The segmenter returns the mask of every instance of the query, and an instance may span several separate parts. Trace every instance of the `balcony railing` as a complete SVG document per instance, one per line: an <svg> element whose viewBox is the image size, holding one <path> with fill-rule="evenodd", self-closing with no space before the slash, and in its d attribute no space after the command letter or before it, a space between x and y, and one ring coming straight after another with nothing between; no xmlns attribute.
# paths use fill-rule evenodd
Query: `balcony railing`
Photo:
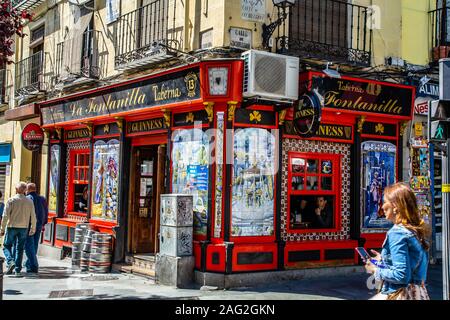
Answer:
<svg viewBox="0 0 450 320"><path fill-rule="evenodd" d="M117 69L122 69L146 64L166 59L172 55L167 49L168 45L174 40L169 38L169 12L172 8L175 15L177 1L173 1L173 5L169 9L169 0L156 0L136 10L119 17L116 27L115 65Z"/></svg>
<svg viewBox="0 0 450 320"><path fill-rule="evenodd" d="M440 60L438 59L449 57L450 51L450 7L433 10L429 12L430 25L431 36L430 34L432 53L432 60L435 61Z"/></svg>
<svg viewBox="0 0 450 320"><path fill-rule="evenodd" d="M370 8L336 0L299 0L289 11L289 36L277 38L277 51L299 56L303 58L308 58L347 63L358 65L370 65L371 59L372 31L367 25L371 14Z"/></svg>
<svg viewBox="0 0 450 320"><path fill-rule="evenodd" d="M39 91L42 89L44 73L44 51L40 51L27 58L16 63L15 68L15 86L16 92L25 90L27 92Z"/></svg>
<svg viewBox="0 0 450 320"><path fill-rule="evenodd" d="M0 69L0 105L6 103L6 69Z"/></svg>
<svg viewBox="0 0 450 320"><path fill-rule="evenodd" d="M37 7L45 2L47 0L13 0L12 2L13 8L20 10L31 10Z"/></svg>
<svg viewBox="0 0 450 320"><path fill-rule="evenodd" d="M98 79L104 76L106 66L107 53L106 46L104 42L100 31L88 30L83 33L65 41L57 45L56 66L55 73L59 81L60 80L65 80L71 77L82 77Z"/></svg>

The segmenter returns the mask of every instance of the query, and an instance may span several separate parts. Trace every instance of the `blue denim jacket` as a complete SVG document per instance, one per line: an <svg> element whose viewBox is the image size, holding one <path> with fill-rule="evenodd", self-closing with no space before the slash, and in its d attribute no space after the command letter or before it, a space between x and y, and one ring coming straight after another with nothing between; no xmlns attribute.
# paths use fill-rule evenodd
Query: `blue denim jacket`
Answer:
<svg viewBox="0 0 450 320"><path fill-rule="evenodd" d="M381 253L383 262L386 268L377 268L375 275L376 280L384 280L383 288L380 293L387 294L395 292L396 290L406 286L411 283L420 284L426 280L428 264L428 253L423 248L420 242L411 231L400 225L394 225L387 233L386 239L383 244L383 248Z"/></svg>

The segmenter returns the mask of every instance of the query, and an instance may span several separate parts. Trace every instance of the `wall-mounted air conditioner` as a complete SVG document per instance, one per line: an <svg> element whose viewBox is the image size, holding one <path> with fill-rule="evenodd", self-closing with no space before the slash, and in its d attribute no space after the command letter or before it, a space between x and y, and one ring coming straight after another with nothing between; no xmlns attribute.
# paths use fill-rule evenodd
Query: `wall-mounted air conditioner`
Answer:
<svg viewBox="0 0 450 320"><path fill-rule="evenodd" d="M299 88L299 58L255 50L250 50L243 53L242 57L244 61L244 69L243 96L247 98L253 97L257 97L269 100L298 100Z"/></svg>

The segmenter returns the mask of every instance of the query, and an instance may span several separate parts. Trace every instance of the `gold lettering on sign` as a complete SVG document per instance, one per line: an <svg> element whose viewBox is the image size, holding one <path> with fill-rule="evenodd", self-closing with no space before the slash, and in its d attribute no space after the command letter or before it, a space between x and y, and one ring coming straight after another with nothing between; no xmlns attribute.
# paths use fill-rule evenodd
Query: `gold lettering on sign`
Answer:
<svg viewBox="0 0 450 320"><path fill-rule="evenodd" d="M161 101L168 100L176 98L179 98L182 94L180 89L178 88L166 88L164 84L162 84L160 89L158 85L156 85L152 86L153 94L154 94L154 98L156 102Z"/></svg>
<svg viewBox="0 0 450 320"><path fill-rule="evenodd" d="M110 95L109 95L103 99L103 103L98 103L97 100L99 98L90 98L88 104L85 108L85 114L94 114L115 111L132 106L141 105L145 103L146 93L141 92L141 88L136 88L128 91L126 97L116 100ZM72 116L83 116L83 108L77 104L71 105Z"/></svg>
<svg viewBox="0 0 450 320"><path fill-rule="evenodd" d="M193 72L190 72L185 78L186 87L188 91L187 95L192 98L193 97L196 95L196 88L198 80L198 79L197 75Z"/></svg>
<svg viewBox="0 0 450 320"><path fill-rule="evenodd" d="M131 123L128 127L128 133L134 133L150 131L155 130L162 129L164 124L163 119L164 118L157 118L159 119L154 119L143 121L135 122Z"/></svg>
<svg viewBox="0 0 450 320"><path fill-rule="evenodd" d="M67 139L75 139L86 138L90 136L89 134L89 130L87 129L81 129L79 130L67 131Z"/></svg>
<svg viewBox="0 0 450 320"><path fill-rule="evenodd" d="M321 136L332 137L344 137L344 129L343 127L333 126L324 125L320 125L318 130L317 134Z"/></svg>
<svg viewBox="0 0 450 320"><path fill-rule="evenodd" d="M325 103L324 104L325 107L332 107L344 109L351 109L361 111L367 111L383 113L396 114L402 114L402 107L398 105L398 100L390 99L379 104L375 103L370 103L362 101L364 96L360 96L355 100L338 99L340 92L334 91L328 91L324 96Z"/></svg>

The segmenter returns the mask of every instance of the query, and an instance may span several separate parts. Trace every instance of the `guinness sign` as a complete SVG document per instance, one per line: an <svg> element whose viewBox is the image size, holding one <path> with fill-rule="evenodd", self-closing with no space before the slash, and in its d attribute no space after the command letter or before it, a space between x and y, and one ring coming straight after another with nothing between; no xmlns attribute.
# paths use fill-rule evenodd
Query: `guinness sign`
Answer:
<svg viewBox="0 0 450 320"><path fill-rule="evenodd" d="M317 95L313 91L305 94L299 99L298 104L294 108L294 117L293 122L297 132L301 136L307 138L315 135L320 123L321 117L321 108L320 101Z"/></svg>
<svg viewBox="0 0 450 320"><path fill-rule="evenodd" d="M28 150L32 151L36 151L40 149L42 147L44 140L44 133L42 129L39 125L34 123L29 123L31 124L26 125L22 132L21 139L22 137L22 143L24 147Z"/></svg>

